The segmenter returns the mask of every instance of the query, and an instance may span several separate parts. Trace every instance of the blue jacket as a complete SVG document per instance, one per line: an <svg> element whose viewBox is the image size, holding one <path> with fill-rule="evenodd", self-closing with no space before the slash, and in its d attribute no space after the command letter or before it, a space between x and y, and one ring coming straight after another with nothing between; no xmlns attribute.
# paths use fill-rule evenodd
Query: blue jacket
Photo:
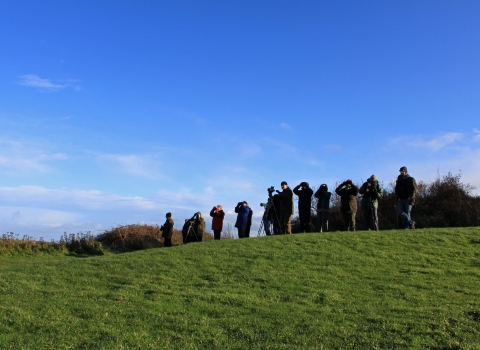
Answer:
<svg viewBox="0 0 480 350"><path fill-rule="evenodd" d="M235 227L243 229L245 229L247 226L249 214L251 210L248 206L244 206L242 202L238 203L235 209L235 212L238 213L237 218L235 225Z"/></svg>

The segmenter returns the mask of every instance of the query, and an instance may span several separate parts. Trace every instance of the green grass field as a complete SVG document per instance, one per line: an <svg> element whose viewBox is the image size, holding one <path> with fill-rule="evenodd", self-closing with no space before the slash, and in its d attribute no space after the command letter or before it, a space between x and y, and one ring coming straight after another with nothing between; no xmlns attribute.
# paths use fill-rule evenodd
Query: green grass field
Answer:
<svg viewBox="0 0 480 350"><path fill-rule="evenodd" d="M128 253L89 257L68 256L61 253L5 256L0 256L0 349L13 349L302 349L480 349L480 228L450 228L422 230L316 234L308 234L200 243Z"/></svg>

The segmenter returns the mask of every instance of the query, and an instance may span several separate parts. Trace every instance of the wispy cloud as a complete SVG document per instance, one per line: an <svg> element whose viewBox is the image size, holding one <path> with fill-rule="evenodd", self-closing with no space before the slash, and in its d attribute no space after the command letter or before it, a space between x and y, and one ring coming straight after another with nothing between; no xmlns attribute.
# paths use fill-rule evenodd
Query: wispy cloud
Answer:
<svg viewBox="0 0 480 350"><path fill-rule="evenodd" d="M151 179L166 178L160 171L161 161L157 156L144 155L100 154L95 155L102 165L129 174L140 177Z"/></svg>
<svg viewBox="0 0 480 350"><path fill-rule="evenodd" d="M27 74L19 77L19 81L18 84L29 87L35 88L46 91L53 91L51 92L62 90L69 87L74 88L76 91L81 89L77 84L78 80L68 79L70 80L61 80L53 81L49 79L42 78L35 74Z"/></svg>
<svg viewBox="0 0 480 350"><path fill-rule="evenodd" d="M422 136L404 136L392 139L389 144L392 148L393 147L397 148L402 146L404 147L406 146L414 148L423 148L435 152L440 150L448 146L455 146L466 136L462 133L456 132L448 132L439 135L435 137L429 139Z"/></svg>
<svg viewBox="0 0 480 350"><path fill-rule="evenodd" d="M26 143L0 138L0 171L6 173L22 175L22 174L34 171L35 172L48 172L50 168L49 164L52 162L65 160L69 158L67 154L63 153L55 153L45 150L39 145Z"/></svg>
<svg viewBox="0 0 480 350"><path fill-rule="evenodd" d="M343 149L344 148L340 145L336 144L331 144L329 145L325 145L323 148L325 151L326 152L330 154L330 153L338 151L342 151Z"/></svg>
<svg viewBox="0 0 480 350"><path fill-rule="evenodd" d="M281 123L280 126L280 127L284 129L289 130L291 129L291 126L289 124L285 123Z"/></svg>

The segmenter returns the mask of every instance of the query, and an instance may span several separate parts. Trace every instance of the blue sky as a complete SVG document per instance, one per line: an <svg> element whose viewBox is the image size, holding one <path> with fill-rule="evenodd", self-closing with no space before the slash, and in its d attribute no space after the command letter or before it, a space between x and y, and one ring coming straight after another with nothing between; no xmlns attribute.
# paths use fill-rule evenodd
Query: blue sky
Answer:
<svg viewBox="0 0 480 350"><path fill-rule="evenodd" d="M64 232L92 231L96 233L118 224L162 223L166 212L171 211L178 227L197 210L207 214L214 205L221 204L228 213L226 222L235 222L234 207L238 201L247 200L254 210L256 231L269 185L279 186L284 179L293 187L304 180L315 186L326 182L332 190L336 182L350 178L358 183L375 173L386 185L397 177L399 167L405 165L417 180L432 181L438 174L462 172L463 180L480 188L480 2L474 1L127 1L0 1L0 231L56 240Z"/></svg>

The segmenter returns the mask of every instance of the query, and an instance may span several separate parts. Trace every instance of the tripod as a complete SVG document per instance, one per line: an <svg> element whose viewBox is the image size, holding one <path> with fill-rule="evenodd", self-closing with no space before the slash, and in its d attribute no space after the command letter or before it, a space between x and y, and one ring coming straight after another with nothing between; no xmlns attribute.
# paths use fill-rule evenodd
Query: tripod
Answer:
<svg viewBox="0 0 480 350"><path fill-rule="evenodd" d="M190 224L186 235L185 236L183 244L184 242L184 244L192 242L200 242L200 241L197 234L194 229L193 224L194 223L190 221ZM193 238L194 236L195 240Z"/></svg>
<svg viewBox="0 0 480 350"><path fill-rule="evenodd" d="M276 234L275 231L279 230L279 222L276 210L273 201L274 200L270 197L266 205L262 205L263 203L260 205L265 207L265 208L257 235L258 236L271 235L272 229L271 225L272 227L273 225L273 234ZM274 219L275 221L276 219L276 223L269 220L269 214L273 207ZM268 229L265 229L265 222L268 221L269 225Z"/></svg>

